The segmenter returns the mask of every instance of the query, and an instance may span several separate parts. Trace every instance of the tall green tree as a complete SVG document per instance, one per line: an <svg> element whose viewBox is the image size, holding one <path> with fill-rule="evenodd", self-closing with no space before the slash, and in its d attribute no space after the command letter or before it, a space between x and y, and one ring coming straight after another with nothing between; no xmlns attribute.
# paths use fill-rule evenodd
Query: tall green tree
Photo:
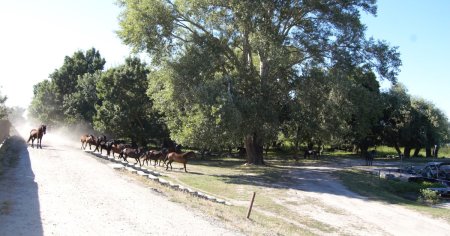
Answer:
<svg viewBox="0 0 450 236"><path fill-rule="evenodd" d="M427 157L432 156L432 149L441 145L447 142L449 138L449 126L448 119L440 109L436 108L434 104L421 98L413 97L411 100L411 105L412 111L415 115L415 118L411 125L415 131L413 136L415 139L413 143L415 148L414 156L418 156L420 149L425 148Z"/></svg>
<svg viewBox="0 0 450 236"><path fill-rule="evenodd" d="M161 81L160 85L170 86L175 95L165 100L154 99L156 103L172 103L176 108L169 112L163 105L159 106L169 121L185 115L218 118L231 109L239 120L231 122L233 136L238 135L245 145L247 153L247 163L256 164L264 164L262 144L275 135L280 124L279 114L291 91L289 81L302 74L302 68L312 63L324 67L330 67L337 63L363 64L373 69L382 77L394 81L400 62L395 48L391 48L384 42L365 38L364 33L365 27L360 21L360 11L376 14L375 0L337 1L236 1L217 1L123 0L119 2L123 9L120 19L119 35L126 44L132 46L135 51L145 51L149 53L155 65L171 67L167 71L173 71L173 75L158 77L169 81ZM210 105L211 109L199 109L205 102L198 99L197 94L204 89L210 89L205 93L216 96L207 102L217 101ZM200 118L194 126L182 121L178 124L185 129L199 127ZM192 132L194 140L203 130ZM208 87L203 85L209 83L221 85ZM151 90L152 96L158 96L157 91ZM177 96L180 92L191 96ZM172 137L178 138L176 133L171 132ZM186 70L184 68L199 68Z"/></svg>
<svg viewBox="0 0 450 236"><path fill-rule="evenodd" d="M56 99L56 95L54 91L54 88L49 80L44 80L33 86L33 98L31 103L28 109L28 116L31 120L35 120L46 124L51 125L59 124L63 117L58 108L58 104Z"/></svg>
<svg viewBox="0 0 450 236"><path fill-rule="evenodd" d="M124 65L112 68L103 73L97 84L97 95L102 104L96 105L96 114L94 118L94 127L98 130L105 132L119 138L128 138L145 146L151 139L161 139L167 136L165 127L159 114L153 109L152 102L146 94L148 87L147 76L149 72L145 64L141 62L139 58L127 58Z"/></svg>
<svg viewBox="0 0 450 236"><path fill-rule="evenodd" d="M96 83L95 79L99 76L89 77L82 77L85 75L92 75L103 70L105 60L94 47L84 52L80 50L75 52L72 56L66 56L62 66L49 75L49 82L42 82L36 85L35 92L30 108L33 111L30 115L35 115L37 119L55 124L79 122L81 118L92 124L92 111L95 104L86 104L93 102L92 96L96 94L92 92L92 88Z"/></svg>
<svg viewBox="0 0 450 236"><path fill-rule="evenodd" d="M449 140L449 125L448 118L444 115L442 111L435 107L432 103L416 97L409 95L405 86L401 84L397 84L390 89L387 93L383 94L385 101L383 124L383 140L389 145L395 147L399 155L402 154L400 147L404 147L403 156L410 157L412 149L416 149L414 155L418 155L420 149L425 147L427 156L431 156L431 150L434 145L441 145Z"/></svg>
<svg viewBox="0 0 450 236"><path fill-rule="evenodd" d="M293 141L295 145L295 150L299 152L299 144L305 143L310 149L316 144L319 149L322 144L339 144L344 143L343 138L349 129L348 121L351 117L351 104L348 98L349 88L349 81L331 75L330 71L326 71L318 68L312 68L293 83L289 109L286 120L283 123L283 129Z"/></svg>
<svg viewBox="0 0 450 236"><path fill-rule="evenodd" d="M69 123L75 123L81 120L85 121L93 128L93 119L96 113L95 105L97 105L101 103L97 96L96 84L100 79L102 72L97 70L95 73L87 73L81 76L78 76L77 84L74 92L66 96L63 103L63 108L66 119Z"/></svg>
<svg viewBox="0 0 450 236"><path fill-rule="evenodd" d="M409 127L412 120L411 107L411 97L408 93L406 88L403 84L399 83L390 88L387 92L383 94L383 98L385 102L384 106L383 125L383 139L386 144L390 146L395 148L398 154L401 155L402 153L400 147L403 147L411 135Z"/></svg>
<svg viewBox="0 0 450 236"><path fill-rule="evenodd" d="M380 92L380 86L376 78L375 74L370 71L365 71L361 69L357 69L349 74L349 90L348 97L350 105L349 114L351 114L351 118L349 120L350 129L346 136L349 142L354 145L364 155L370 146L373 146L379 143L381 138L381 126L380 121L382 118L383 107L382 98Z"/></svg>

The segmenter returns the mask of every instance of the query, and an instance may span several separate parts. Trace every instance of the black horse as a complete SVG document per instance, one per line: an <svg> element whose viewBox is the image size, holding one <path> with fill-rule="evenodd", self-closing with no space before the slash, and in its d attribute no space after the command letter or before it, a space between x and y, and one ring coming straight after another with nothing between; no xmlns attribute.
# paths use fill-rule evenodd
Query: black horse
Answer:
<svg viewBox="0 0 450 236"><path fill-rule="evenodd" d="M42 150L42 138L45 133L46 135L46 125L42 125L37 129L33 129L30 131L30 135L28 140L27 142L28 144L30 140L32 141L32 145L31 145L34 149L34 140L37 139L37 145L36 143L37 148L41 148Z"/></svg>

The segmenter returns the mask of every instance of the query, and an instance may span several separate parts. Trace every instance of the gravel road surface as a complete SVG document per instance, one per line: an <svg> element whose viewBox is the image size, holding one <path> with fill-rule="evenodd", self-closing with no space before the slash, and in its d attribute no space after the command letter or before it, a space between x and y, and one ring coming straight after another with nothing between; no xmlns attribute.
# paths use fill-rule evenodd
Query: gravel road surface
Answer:
<svg viewBox="0 0 450 236"><path fill-rule="evenodd" d="M20 159L16 167L9 169L0 179L0 235L177 235L235 235L239 233L227 230L218 222L214 222L175 203L171 202L165 197L133 179L92 158L86 153L80 150L78 143L68 142L59 136L50 133L45 135L43 139L43 149L39 149L28 147L22 144Z"/></svg>

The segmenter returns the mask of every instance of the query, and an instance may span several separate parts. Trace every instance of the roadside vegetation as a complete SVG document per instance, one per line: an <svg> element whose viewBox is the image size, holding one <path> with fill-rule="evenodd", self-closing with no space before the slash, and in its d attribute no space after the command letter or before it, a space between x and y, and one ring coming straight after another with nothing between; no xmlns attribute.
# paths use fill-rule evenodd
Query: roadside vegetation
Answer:
<svg viewBox="0 0 450 236"><path fill-rule="evenodd" d="M352 191L367 197L372 200L376 200L399 205L430 215L436 218L440 218L444 219L448 222L450 222L450 209L437 208L433 207L432 203L438 203L436 196L428 191L422 191L425 189L435 187L444 187L443 185L436 183L422 182L418 183L414 182L405 182L380 178L378 176L359 170L346 170L344 171L339 171L335 173L348 188ZM429 195L423 195L424 192Z"/></svg>

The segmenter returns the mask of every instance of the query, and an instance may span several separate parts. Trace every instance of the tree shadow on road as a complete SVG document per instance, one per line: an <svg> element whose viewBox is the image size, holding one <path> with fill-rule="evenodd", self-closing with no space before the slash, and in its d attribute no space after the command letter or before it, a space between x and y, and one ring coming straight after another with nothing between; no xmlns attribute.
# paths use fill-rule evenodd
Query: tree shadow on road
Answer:
<svg viewBox="0 0 450 236"><path fill-rule="evenodd" d="M21 136L12 136L7 145L3 145L2 149L7 149L1 155L7 156L13 164L6 164L3 174L0 177L0 235L43 235L43 229L40 214L40 208L38 192L38 186L35 180L35 176L32 170L29 153L27 149L27 145Z"/></svg>

